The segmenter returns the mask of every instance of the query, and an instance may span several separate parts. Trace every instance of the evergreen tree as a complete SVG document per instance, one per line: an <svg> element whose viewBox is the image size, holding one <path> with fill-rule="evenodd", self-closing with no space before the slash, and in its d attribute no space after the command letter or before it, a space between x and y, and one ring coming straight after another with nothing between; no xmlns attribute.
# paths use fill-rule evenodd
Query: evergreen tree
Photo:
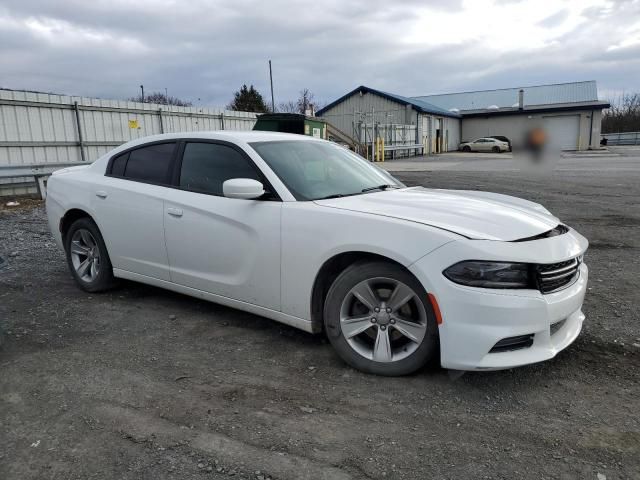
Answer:
<svg viewBox="0 0 640 480"><path fill-rule="evenodd" d="M239 91L235 92L233 101L228 106L229 110L262 113L268 112L269 110L261 94L252 85L248 87L244 84Z"/></svg>

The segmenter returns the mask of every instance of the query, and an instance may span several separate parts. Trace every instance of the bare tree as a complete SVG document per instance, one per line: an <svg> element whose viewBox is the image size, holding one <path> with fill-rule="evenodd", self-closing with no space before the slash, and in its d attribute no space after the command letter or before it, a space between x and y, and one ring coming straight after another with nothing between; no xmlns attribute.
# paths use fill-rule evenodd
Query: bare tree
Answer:
<svg viewBox="0 0 640 480"><path fill-rule="evenodd" d="M313 105L314 99L314 95L308 88L304 88L304 89L300 91L300 95L297 101L298 112L304 114L305 114L308 109Z"/></svg>
<svg viewBox="0 0 640 480"><path fill-rule="evenodd" d="M192 102L186 101L172 96L168 96L164 93L160 92L154 92L144 96L144 98L140 95L127 99L130 101L144 103L151 103L165 105L171 105L187 107L192 106Z"/></svg>
<svg viewBox="0 0 640 480"><path fill-rule="evenodd" d="M602 133L629 132L635 132L640 131L640 93L634 93L630 94L624 94L614 99L609 101L611 107L604 111L602 122Z"/></svg>
<svg viewBox="0 0 640 480"><path fill-rule="evenodd" d="M299 113L304 114L311 109L317 109L318 105L312 92L307 88L305 88L299 92L299 97L296 101L291 100L284 102L282 102L278 105L277 110L284 113Z"/></svg>
<svg viewBox="0 0 640 480"><path fill-rule="evenodd" d="M297 101L288 101L286 102L282 102L277 106L277 110L278 112L289 113L299 113Z"/></svg>

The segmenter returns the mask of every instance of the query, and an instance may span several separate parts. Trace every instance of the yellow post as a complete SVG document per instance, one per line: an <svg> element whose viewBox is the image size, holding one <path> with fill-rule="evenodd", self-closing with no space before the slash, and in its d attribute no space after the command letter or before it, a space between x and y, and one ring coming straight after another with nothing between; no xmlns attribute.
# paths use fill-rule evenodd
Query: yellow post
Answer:
<svg viewBox="0 0 640 480"><path fill-rule="evenodd" d="M381 141L381 161L383 162L385 161L384 146L384 138L382 138Z"/></svg>

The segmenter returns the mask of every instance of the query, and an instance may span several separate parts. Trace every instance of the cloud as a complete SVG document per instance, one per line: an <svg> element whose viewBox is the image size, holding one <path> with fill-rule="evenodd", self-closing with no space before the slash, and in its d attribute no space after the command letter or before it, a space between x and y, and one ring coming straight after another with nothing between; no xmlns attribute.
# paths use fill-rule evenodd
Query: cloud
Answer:
<svg viewBox="0 0 640 480"><path fill-rule="evenodd" d="M549 16L538 22L539 26L548 28L555 27L562 24L569 16L569 10L563 9Z"/></svg>
<svg viewBox="0 0 640 480"><path fill-rule="evenodd" d="M327 0L323 2L297 2L292 0L250 1L177 0L91 1L4 0L0 8L0 82L1 86L111 98L126 98L137 94L141 83L147 91L168 89L170 94L205 105L225 105L239 85L252 83L268 98L268 59L273 59L276 102L294 99L301 88L310 88L319 100L330 101L361 84L405 95L412 95L590 79L596 79L603 91L633 90L633 79L640 78L637 50L640 27L640 4L636 1L559 0L516 1L494 0L438 1Z"/></svg>

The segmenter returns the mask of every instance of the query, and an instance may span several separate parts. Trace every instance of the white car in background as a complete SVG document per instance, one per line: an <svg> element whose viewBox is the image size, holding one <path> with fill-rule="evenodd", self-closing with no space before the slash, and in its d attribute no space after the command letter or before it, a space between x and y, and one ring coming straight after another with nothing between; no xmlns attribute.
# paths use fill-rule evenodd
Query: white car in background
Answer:
<svg viewBox="0 0 640 480"><path fill-rule="evenodd" d="M510 148L509 143L492 137L484 137L468 142L464 142L459 145L459 150L466 152L476 151L477 152L490 152L497 153L508 152Z"/></svg>
<svg viewBox="0 0 640 480"><path fill-rule="evenodd" d="M72 167L54 173L48 182L47 213L53 236L67 254L69 268L79 287L90 292L107 290L117 277L143 282L251 312L314 333L325 332L338 354L353 367L376 374L401 375L415 371L437 355L443 367L463 370L508 368L550 359L579 336L584 317L581 310L589 273L582 259L589 242L536 203L500 194L407 187L384 171L339 145L306 136L264 132L196 132L158 135L126 143L87 166Z"/></svg>

